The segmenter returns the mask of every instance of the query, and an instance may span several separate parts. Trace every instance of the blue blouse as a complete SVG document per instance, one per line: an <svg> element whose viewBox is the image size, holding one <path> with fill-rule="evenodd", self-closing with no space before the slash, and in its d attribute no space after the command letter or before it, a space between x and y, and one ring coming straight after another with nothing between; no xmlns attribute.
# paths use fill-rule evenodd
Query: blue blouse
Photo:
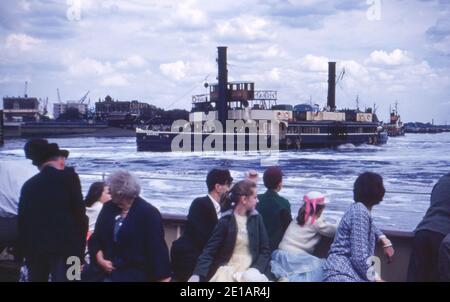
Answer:
<svg viewBox="0 0 450 302"><path fill-rule="evenodd" d="M369 281L368 273L371 266L371 261L368 261L370 257L374 256L376 242L383 234L374 224L369 210L361 203L358 202L351 205L343 217L338 227L334 241L330 249L327 260L324 266L324 281L335 281L339 282L350 281Z"/></svg>

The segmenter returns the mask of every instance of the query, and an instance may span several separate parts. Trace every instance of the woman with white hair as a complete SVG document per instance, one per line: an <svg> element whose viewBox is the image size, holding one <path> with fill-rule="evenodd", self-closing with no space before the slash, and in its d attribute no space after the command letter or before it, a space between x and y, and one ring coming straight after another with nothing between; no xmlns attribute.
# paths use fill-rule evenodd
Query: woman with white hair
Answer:
<svg viewBox="0 0 450 302"><path fill-rule="evenodd" d="M139 196L140 186L136 178L127 171L120 170L111 174L107 182L110 188L111 201L104 205L98 217L94 232L89 241L89 252L93 263L84 276L87 281L123 281L128 282L135 281L169 281L171 273L168 250L164 237L164 233L161 216L158 210Z"/></svg>

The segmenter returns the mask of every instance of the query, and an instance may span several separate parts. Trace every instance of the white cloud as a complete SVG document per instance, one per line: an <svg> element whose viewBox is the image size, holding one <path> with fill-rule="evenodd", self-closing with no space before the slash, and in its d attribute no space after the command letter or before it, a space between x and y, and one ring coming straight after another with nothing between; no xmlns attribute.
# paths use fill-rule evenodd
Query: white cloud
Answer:
<svg viewBox="0 0 450 302"><path fill-rule="evenodd" d="M205 26L208 22L207 17L205 13L199 9L195 8L196 1L182 1L178 4L175 15L175 20L181 21L185 24L189 24L193 26Z"/></svg>
<svg viewBox="0 0 450 302"><path fill-rule="evenodd" d="M269 78L274 81L279 81L281 78L281 72L279 68L272 68L270 72L269 73Z"/></svg>
<svg viewBox="0 0 450 302"><path fill-rule="evenodd" d="M189 68L189 64L181 60L178 60L178 61L170 63L162 64L160 64L160 69L162 73L166 76L175 80L180 80L184 78Z"/></svg>
<svg viewBox="0 0 450 302"><path fill-rule="evenodd" d="M378 64L383 65L392 65L390 66L402 65L407 64L412 62L412 59L407 52L400 49L396 49L389 53L385 51L381 50L377 50L372 52L368 61L370 63Z"/></svg>
<svg viewBox="0 0 450 302"><path fill-rule="evenodd" d="M15 34L11 34L6 37L5 46L6 49L22 51L27 51L31 50L36 46L42 43L42 40L34 38L28 35L24 34L17 34L13 33Z"/></svg>
<svg viewBox="0 0 450 302"><path fill-rule="evenodd" d="M129 85L129 83L127 79L124 75L117 74L113 74L104 78L100 83L102 86L115 87L121 87Z"/></svg>
<svg viewBox="0 0 450 302"><path fill-rule="evenodd" d="M93 75L100 76L113 73L114 69L109 61L105 63L89 58L85 58L79 61L68 61L69 65L68 69L71 74L77 76L84 76L84 77Z"/></svg>
<svg viewBox="0 0 450 302"><path fill-rule="evenodd" d="M213 0L192 1L174 0L132 0L128 1L106 0L82 0L81 21L71 23L65 18L67 6L43 0L0 1L0 89L5 94L17 94L17 83L25 79L32 81L32 94L41 97L52 96L57 86L67 95L79 95L80 91L91 90L90 98L95 99L109 94L124 99L148 100L158 106L164 107L180 97L179 93L190 90L198 82L198 89L191 94L205 92L201 82L209 74L208 81L215 81L217 66L215 61L217 45L228 46L229 79L254 81L258 89L277 89L282 102L306 101L311 95L314 102L325 104L327 89L327 64L330 59L337 62L337 74L345 67L346 73L337 90L339 107L354 106L354 98L358 94L362 102L376 101L380 106L380 111L395 99L406 100L412 105L402 109L404 120L425 118L420 110L431 102L436 105L426 113L442 117L449 109L440 105L440 100L449 98L450 80L448 15L442 1L411 0L406 8L401 1L385 1L382 14L382 22L371 22L366 19L366 1L290 0L250 0L243 2L227 0L219 5ZM190 108L190 99L185 97L173 107Z"/></svg>
<svg viewBox="0 0 450 302"><path fill-rule="evenodd" d="M300 60L300 65L302 69L302 70L316 72L327 72L328 68L328 63L329 59L325 57L308 54Z"/></svg>
<svg viewBox="0 0 450 302"><path fill-rule="evenodd" d="M271 29L271 24L269 20L262 17L258 17L249 15L243 15L238 17L219 22L216 25L216 32L218 36L229 40L236 41L245 41L266 40L274 38L275 36Z"/></svg>
<svg viewBox="0 0 450 302"><path fill-rule="evenodd" d="M134 68L132 67L139 68L144 67L146 64L146 60L141 57L142 56L137 55L133 55L123 60L122 60L116 63L115 66L119 68Z"/></svg>

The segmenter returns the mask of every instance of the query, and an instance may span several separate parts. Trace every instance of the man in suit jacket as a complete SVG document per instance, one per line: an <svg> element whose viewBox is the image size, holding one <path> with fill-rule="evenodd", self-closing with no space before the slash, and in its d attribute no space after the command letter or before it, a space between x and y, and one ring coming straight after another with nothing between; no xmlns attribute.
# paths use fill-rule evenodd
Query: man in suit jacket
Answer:
<svg viewBox="0 0 450 302"><path fill-rule="evenodd" d="M186 281L192 274L198 258L211 235L213 230L217 223L219 214L221 209L220 204L221 197L229 190L233 179L230 174L229 170L213 169L208 173L206 181L208 190L208 195L203 197L196 198L191 204L188 215L185 230L181 237L173 242L171 250L171 258L173 274L173 279L177 281Z"/></svg>
<svg viewBox="0 0 450 302"><path fill-rule="evenodd" d="M79 257L80 261L84 259L85 241L87 230L87 221L79 177L72 168L65 167L65 160L70 152L66 150L60 150L57 144L50 144L45 140L31 140L25 146L25 153L27 158L32 159L34 165L38 167L40 172L28 180L22 187L18 210L19 250L24 257L28 268L30 281L48 281L50 274L53 281L66 281L67 266L66 262L68 257L73 256Z"/></svg>

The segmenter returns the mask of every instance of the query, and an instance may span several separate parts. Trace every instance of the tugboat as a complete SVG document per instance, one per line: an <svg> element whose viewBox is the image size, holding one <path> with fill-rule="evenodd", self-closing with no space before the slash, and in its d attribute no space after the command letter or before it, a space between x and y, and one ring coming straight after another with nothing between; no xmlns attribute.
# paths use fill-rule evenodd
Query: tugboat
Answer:
<svg viewBox="0 0 450 302"><path fill-rule="evenodd" d="M390 121L389 123L384 125L384 127L387 132L388 136L394 137L397 136L401 136L405 135L405 128L399 114L398 113L398 104L396 101L394 110L390 109Z"/></svg>
<svg viewBox="0 0 450 302"><path fill-rule="evenodd" d="M174 126L150 125L136 129L137 151L204 151L208 150L221 151L241 151L272 150L276 148L283 150L311 148L335 147L344 144L369 144L376 145L386 143L388 138L375 115L370 108L364 112L357 110L345 110L337 111L335 103L336 69L336 62L329 62L328 88L327 107L322 110L309 104L300 104L295 106L282 104L277 104L277 91L265 90L255 90L254 82L228 82L227 57L227 47L218 47L218 83L206 83L205 87L209 88L209 94L192 96L192 109L189 116L189 121L184 121Z"/></svg>

